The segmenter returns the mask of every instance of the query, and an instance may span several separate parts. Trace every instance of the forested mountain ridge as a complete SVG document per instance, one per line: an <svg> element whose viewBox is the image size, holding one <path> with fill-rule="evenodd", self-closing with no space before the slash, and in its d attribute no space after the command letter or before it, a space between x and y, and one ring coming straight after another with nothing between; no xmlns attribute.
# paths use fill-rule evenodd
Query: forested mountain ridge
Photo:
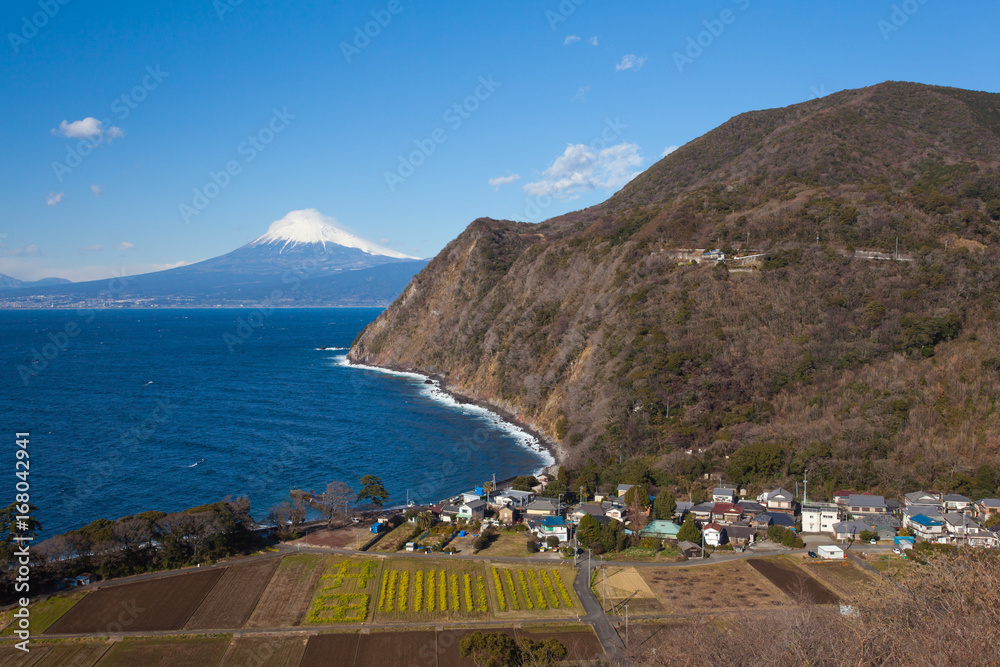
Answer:
<svg viewBox="0 0 1000 667"><path fill-rule="evenodd" d="M477 219L418 274L397 301L360 335L349 353L352 360L441 374L453 390L513 412L560 444L567 462L575 465L592 458L598 465L641 459L666 476L692 479L703 472L726 471L735 481L756 482L810 471L810 488L849 486L893 492L919 484L975 492L996 490L1000 433L1000 351L997 324L1000 273L1000 94L891 82L782 108L741 114L656 163L605 203L538 224ZM723 264L682 265L674 250L707 247L763 254L754 270ZM857 250L896 251L909 262L860 259Z"/></svg>

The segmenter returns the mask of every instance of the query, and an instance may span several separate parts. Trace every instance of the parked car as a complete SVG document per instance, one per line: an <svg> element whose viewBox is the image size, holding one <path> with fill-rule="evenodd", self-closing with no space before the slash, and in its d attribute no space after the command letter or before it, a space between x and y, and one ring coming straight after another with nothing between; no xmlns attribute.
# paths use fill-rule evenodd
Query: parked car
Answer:
<svg viewBox="0 0 1000 667"><path fill-rule="evenodd" d="M874 545L877 544L878 540L873 538L873 539L870 540L870 544Z"/></svg>
<svg viewBox="0 0 1000 667"><path fill-rule="evenodd" d="M810 558L816 558L818 557L816 553L812 551L810 551L809 550L808 555Z"/></svg>
<svg viewBox="0 0 1000 667"><path fill-rule="evenodd" d="M897 555L901 554L902 553L900 548L897 547L893 549L893 553Z"/></svg>

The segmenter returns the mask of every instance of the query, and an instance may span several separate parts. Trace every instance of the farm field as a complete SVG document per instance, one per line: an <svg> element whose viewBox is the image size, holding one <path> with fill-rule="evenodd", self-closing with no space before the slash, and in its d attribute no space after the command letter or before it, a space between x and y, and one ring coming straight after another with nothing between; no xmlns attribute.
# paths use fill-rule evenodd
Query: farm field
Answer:
<svg viewBox="0 0 1000 667"><path fill-rule="evenodd" d="M382 564L377 558L352 558L340 556L329 556L326 561L312 597L304 623L309 624L336 623L340 622L359 623L371 618L373 610L372 601L378 591L378 585Z"/></svg>
<svg viewBox="0 0 1000 667"><path fill-rule="evenodd" d="M310 637L306 647L299 667L331 667L331 665L342 665L346 666L353 665L357 652L360 634L355 633L343 633L339 634L321 634ZM331 656L336 656L336 661L332 660Z"/></svg>
<svg viewBox="0 0 1000 667"><path fill-rule="evenodd" d="M103 641L47 641L31 640L30 652L26 653L15 648L13 642L3 642L0 646L0 667L26 667L35 665L50 667L86 667L97 664L101 657L108 651L110 644Z"/></svg>
<svg viewBox="0 0 1000 667"><path fill-rule="evenodd" d="M292 545L300 544L304 546L335 548L353 548L366 543L373 537L367 526L351 524L330 530L322 529L311 532L299 539L288 543Z"/></svg>
<svg viewBox="0 0 1000 667"><path fill-rule="evenodd" d="M556 567L548 566L526 567L496 563L489 566L491 591L494 601L497 618L507 618L512 616L523 618L542 616L576 616L581 606L572 589L575 576L575 571L568 567Z"/></svg>
<svg viewBox="0 0 1000 667"><path fill-rule="evenodd" d="M403 548L406 542L415 530L414 525L406 522L392 530L378 541L370 551L377 552L394 552Z"/></svg>
<svg viewBox="0 0 1000 667"><path fill-rule="evenodd" d="M141 638L137 639L127 638L114 644L98 663L99 667L133 667L137 666L150 667L159 666L168 667L200 667L218 664L230 643L231 635L209 636L211 637Z"/></svg>
<svg viewBox="0 0 1000 667"><path fill-rule="evenodd" d="M140 631L180 630L225 572L224 568L192 572L95 590L78 602L46 630L45 634L78 633L106 634L123 630Z"/></svg>
<svg viewBox="0 0 1000 667"><path fill-rule="evenodd" d="M485 575L482 564L477 561L432 559L391 559L384 561L377 589L377 595L372 598L376 622L471 618L487 618L491 610Z"/></svg>
<svg viewBox="0 0 1000 667"><path fill-rule="evenodd" d="M381 667L389 665L406 665L436 667L436 633L433 629L428 631L376 632L361 635L354 666L359 667Z"/></svg>
<svg viewBox="0 0 1000 667"><path fill-rule="evenodd" d="M801 569L783 559L762 559L754 558L748 560L748 564L759 572L787 595L794 600L817 604L835 604L839 602L839 597Z"/></svg>
<svg viewBox="0 0 1000 667"><path fill-rule="evenodd" d="M608 611L616 604L629 599L630 610L635 614L646 613L656 613L662 611L663 607L647 581L643 577L635 567L608 567L597 575L594 585L594 590L598 600L603 602L607 599Z"/></svg>
<svg viewBox="0 0 1000 667"><path fill-rule="evenodd" d="M527 548L527 532L506 531L502 531L487 548L480 551L478 554L488 558L497 557L525 557L529 555Z"/></svg>
<svg viewBox="0 0 1000 667"><path fill-rule="evenodd" d="M668 612L676 613L724 611L751 608L784 606L790 604L788 597L777 587L743 560L708 566L659 568L643 568L642 575L659 601ZM601 579L595 581L594 591L600 600L602 594ZM729 591L724 595L720 595L719 591Z"/></svg>
<svg viewBox="0 0 1000 667"><path fill-rule="evenodd" d="M231 565L226 571L191 617L185 626L187 630L238 628L246 623L280 562L278 557L242 565Z"/></svg>
<svg viewBox="0 0 1000 667"><path fill-rule="evenodd" d="M31 632L36 635L43 632L70 609L86 595L85 590L64 595L54 596L34 604L31 608ZM12 623L6 627L0 636L13 636L14 627ZM5 619L6 624L14 619L11 613L9 618Z"/></svg>
<svg viewBox="0 0 1000 667"><path fill-rule="evenodd" d="M246 625L253 628L270 627L284 627L296 625L303 619L326 558L320 555L300 554L284 557L271 579Z"/></svg>
<svg viewBox="0 0 1000 667"><path fill-rule="evenodd" d="M261 636L245 635L234 638L219 667L298 667L305 650L307 638L303 636Z"/></svg>
<svg viewBox="0 0 1000 667"><path fill-rule="evenodd" d="M873 577L849 560L829 562L805 561L801 566L808 574L817 579L842 597L851 597L858 594L875 583Z"/></svg>

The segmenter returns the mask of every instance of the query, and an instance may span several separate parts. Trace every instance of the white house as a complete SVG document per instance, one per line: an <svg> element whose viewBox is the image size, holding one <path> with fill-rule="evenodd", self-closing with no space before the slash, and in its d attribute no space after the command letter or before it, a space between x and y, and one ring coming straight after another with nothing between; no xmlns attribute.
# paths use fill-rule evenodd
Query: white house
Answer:
<svg viewBox="0 0 1000 667"><path fill-rule="evenodd" d="M779 487L778 489L765 491L762 495L758 497L758 501L765 505L769 512L779 512L789 514L794 514L795 509L794 504L794 495L789 491Z"/></svg>
<svg viewBox="0 0 1000 667"><path fill-rule="evenodd" d="M728 487L718 487L713 489L712 499L714 503L718 503L722 502L729 503L736 503L737 499L737 494L736 489Z"/></svg>
<svg viewBox="0 0 1000 667"><path fill-rule="evenodd" d="M921 509L932 509L932 511L940 511L942 507L942 501L938 494L922 491L918 491L904 494L904 503L907 508L917 508L914 513L920 513Z"/></svg>
<svg viewBox="0 0 1000 667"><path fill-rule="evenodd" d="M565 542L569 540L570 532L570 528L566 521L561 517L553 516L545 516L538 520L533 520L529 522L529 526L534 533L540 538L544 540L552 536L557 537L561 542Z"/></svg>
<svg viewBox="0 0 1000 667"><path fill-rule="evenodd" d="M802 531L806 533L834 533L833 526L843 518L841 507L834 503L816 502L809 502L802 505L801 510Z"/></svg>
<svg viewBox="0 0 1000 667"><path fill-rule="evenodd" d="M1000 514L1000 499L992 498L987 498L979 500L975 504L975 508L978 518L983 521L987 521L993 515Z"/></svg>
<svg viewBox="0 0 1000 667"><path fill-rule="evenodd" d="M936 540L945 534L945 525L943 521L932 519L922 514L915 514L906 518L907 525L913 531L916 536L926 540Z"/></svg>
<svg viewBox="0 0 1000 667"><path fill-rule="evenodd" d="M981 527L975 520L960 512L949 512L942 516L946 533L956 539L952 541L959 541L972 531L978 531Z"/></svg>
<svg viewBox="0 0 1000 667"><path fill-rule="evenodd" d="M966 509L972 507L972 500L961 494L947 494L942 497L943 508L945 512L961 512Z"/></svg>
<svg viewBox="0 0 1000 667"><path fill-rule="evenodd" d="M725 542L726 528L720 525L715 523L708 523L703 529L702 534L706 545L717 547Z"/></svg>
<svg viewBox="0 0 1000 667"><path fill-rule="evenodd" d="M459 506L459 510L457 514L457 518L467 520L465 521L482 520L484 516L485 502L477 498L477 499L464 502Z"/></svg>
<svg viewBox="0 0 1000 667"><path fill-rule="evenodd" d="M825 560L841 560L845 559L845 553L839 546L831 545L819 545L816 550L818 557Z"/></svg>

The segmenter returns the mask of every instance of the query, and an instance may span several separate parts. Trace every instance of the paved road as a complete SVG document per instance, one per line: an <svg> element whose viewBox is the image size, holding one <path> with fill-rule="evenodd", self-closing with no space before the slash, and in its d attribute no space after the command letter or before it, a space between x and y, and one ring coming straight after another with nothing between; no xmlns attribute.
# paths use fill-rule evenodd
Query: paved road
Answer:
<svg viewBox="0 0 1000 667"><path fill-rule="evenodd" d="M591 589L588 568L581 563L574 581L573 587L586 613L580 620L591 625L609 659L620 657L622 644L618 635Z"/></svg>

